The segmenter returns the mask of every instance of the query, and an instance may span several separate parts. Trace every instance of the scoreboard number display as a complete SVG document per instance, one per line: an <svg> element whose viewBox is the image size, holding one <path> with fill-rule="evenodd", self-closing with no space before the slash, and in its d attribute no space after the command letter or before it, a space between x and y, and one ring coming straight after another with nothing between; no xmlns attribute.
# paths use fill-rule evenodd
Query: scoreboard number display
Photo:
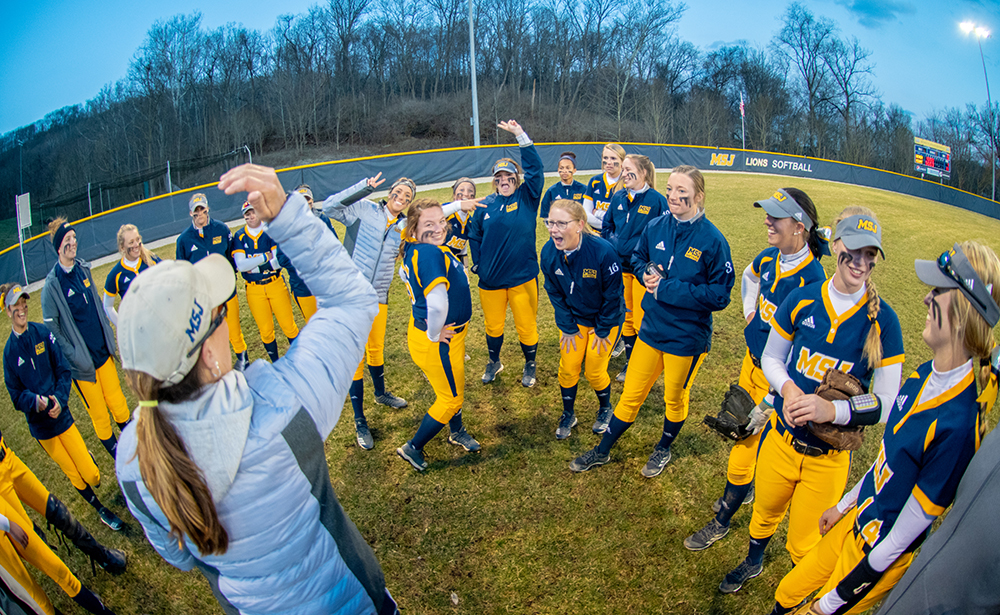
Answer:
<svg viewBox="0 0 1000 615"><path fill-rule="evenodd" d="M916 172L923 173L934 176L950 179L951 165L951 152L949 146L916 137L914 137L914 167Z"/></svg>

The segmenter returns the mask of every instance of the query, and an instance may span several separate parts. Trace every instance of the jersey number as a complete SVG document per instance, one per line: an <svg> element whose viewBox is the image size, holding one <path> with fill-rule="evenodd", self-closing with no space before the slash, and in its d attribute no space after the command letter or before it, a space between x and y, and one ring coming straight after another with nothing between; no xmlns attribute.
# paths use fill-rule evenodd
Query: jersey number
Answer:
<svg viewBox="0 0 1000 615"><path fill-rule="evenodd" d="M613 262L609 267L609 273L613 275L615 273L619 270L619 266L617 262Z"/></svg>
<svg viewBox="0 0 1000 615"><path fill-rule="evenodd" d="M410 274L408 267L405 264L400 266L404 274L402 277L403 282L408 295L409 295L411 301L411 305L415 303L415 297L409 280Z"/></svg>
<svg viewBox="0 0 1000 615"><path fill-rule="evenodd" d="M879 454L873 467L873 475L876 494L880 493L883 487L889 480L892 476L893 472L887 464L884 441L880 448Z"/></svg>

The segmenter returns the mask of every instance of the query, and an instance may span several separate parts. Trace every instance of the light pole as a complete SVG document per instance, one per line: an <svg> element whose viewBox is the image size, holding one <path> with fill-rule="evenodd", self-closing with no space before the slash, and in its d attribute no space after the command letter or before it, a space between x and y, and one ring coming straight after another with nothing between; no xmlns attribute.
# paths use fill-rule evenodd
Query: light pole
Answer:
<svg viewBox="0 0 1000 615"><path fill-rule="evenodd" d="M474 0L469 0L469 24L470 48L471 95L472 95L473 116L471 120L474 134L474 146L478 148L480 145L480 135L476 69L475 58L474 23Z"/></svg>
<svg viewBox="0 0 1000 615"><path fill-rule="evenodd" d="M990 38L990 31L983 26L980 26L970 21L960 23L960 27L965 34L974 33L978 41L984 72L984 77L987 89L988 113L987 119L991 150L990 155L990 159L992 175L991 191L991 199L995 201L996 199L995 191L996 187L996 165L997 151L995 135L996 128L993 118L993 111L986 67L982 46L982 38Z"/></svg>
<svg viewBox="0 0 1000 615"><path fill-rule="evenodd" d="M19 151L19 194L24 194L23 187L23 140L18 139Z"/></svg>

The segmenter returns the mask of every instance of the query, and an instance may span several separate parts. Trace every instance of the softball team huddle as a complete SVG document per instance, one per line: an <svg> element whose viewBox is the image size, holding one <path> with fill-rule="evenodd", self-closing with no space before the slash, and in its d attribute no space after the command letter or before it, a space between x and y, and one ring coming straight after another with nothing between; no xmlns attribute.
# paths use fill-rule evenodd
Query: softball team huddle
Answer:
<svg viewBox="0 0 1000 615"><path fill-rule="evenodd" d="M304 202L301 213L281 215L283 193L272 171L246 166L225 175L220 188L250 192L243 210L246 226L235 233L209 217L206 196L196 193L189 203L193 224L177 240L177 258L204 272L226 260L245 278L249 305L274 370L248 366L235 289L225 285L205 297L212 314L192 313L188 327L207 331L176 365L147 366L133 337L122 351L123 366L168 383L196 378L203 387L228 384L234 396L244 384L294 377L280 366L304 361L315 331L333 326L328 312L371 301L362 319L371 329L347 330L345 357L364 354L360 363L324 367L336 383L334 401L350 395L359 447L375 446L363 405L362 367L367 363L377 402L398 409L408 404L385 388L384 352L389 288L397 273L412 303L406 339L411 357L437 395L413 435L396 453L419 472L428 468L423 449L447 424L448 442L474 453L481 446L463 425L466 343L472 312L470 272L477 274L489 358L480 381L490 385L505 368L500 358L509 306L524 359L520 384L536 385L538 275L541 270L560 336L558 378L563 406L554 436L566 440L578 424L576 401L581 371L598 399L591 429L601 440L568 467L582 473L609 462L614 443L631 427L655 382L663 375L664 427L640 473L650 479L662 473L688 414L691 387L711 346L713 313L727 308L738 275L725 236L706 216L706 180L694 166L676 166L660 192L651 160L609 143L602 151L603 172L584 184L574 180L576 157L567 151L558 160L559 181L543 194L543 163L525 130L513 120L498 125L518 139L521 160L499 159L492 167L493 193L479 198L470 178L456 180L451 203L417 198L415 182L400 177L379 204L365 198L385 181L378 174L316 204L309 186L300 186L286 200L285 210ZM985 414L996 400L998 361L992 330L1000 318L1000 262L990 249L973 242L957 244L934 261L915 261L916 274L929 288L923 339L935 356L904 380L902 331L896 313L875 287L871 271L886 254L880 221L867 207L847 207L824 229L807 193L788 187L752 204L763 210L767 245L741 273L746 346L738 385L755 404L745 437L731 448L725 485L706 525L683 541L687 549L701 552L728 534L731 519L742 504L753 504L747 556L721 580L719 591L732 594L762 572L765 549L787 514L786 546L794 566L777 588L773 613L858 613L880 600L902 576L934 520L948 507L983 435ZM118 240L123 259L111 270L100 301L86 263L75 258L75 231L61 219L51 229L59 260L41 293L46 327L26 322L24 289L4 287L4 304L14 328L4 353L5 382L40 443L113 530L122 522L99 503L92 489L99 479L67 407L71 379L109 453L117 454L109 413L123 430L130 419L111 359L116 351L111 324L129 328L115 309L113 296L125 297L131 282L169 274L143 246L136 227L122 227ZM248 596L227 595L218 578L239 584L240 560L227 569L226 536L241 533L222 520L241 518L227 507L210 472L189 484L193 494L208 487L196 521L143 459L153 445L141 423L126 439L133 455L117 464L136 483L123 482L130 508L166 560L184 566L175 546L214 569L216 596L230 607ZM343 281L375 291L337 308L328 280L318 273L324 256L297 245L284 253L294 226L332 232L331 218L348 227L343 243L355 266ZM847 485L851 454L814 435L812 424L858 427L885 424L877 458L856 486ZM343 574L362 585L328 591L365 597L344 612L394 612L376 561L370 586L353 566ZM9 571L23 558L47 559L19 547L23 516L5 495L0 508L17 553L0 543L0 563ZM814 392L831 368L856 376L866 393L831 402ZM141 414L164 424L155 407L182 407L200 391L196 382L178 398L141 387ZM608 361L618 352L626 352L622 394L613 406ZM281 269L288 269L292 295L308 323L299 336ZM340 412L308 408L323 438ZM95 548L95 559L111 571L124 570L124 557ZM273 318L290 342L289 358L278 358ZM538 216L551 236L538 255L534 244ZM196 470L216 457L185 447ZM835 257L834 274L827 280L820 258ZM68 581L59 585L75 598L87 589ZM17 459L4 449L0 439L0 470ZM51 560L42 571L68 578ZM47 598L30 592L45 613ZM171 540L157 539L169 525Z"/></svg>

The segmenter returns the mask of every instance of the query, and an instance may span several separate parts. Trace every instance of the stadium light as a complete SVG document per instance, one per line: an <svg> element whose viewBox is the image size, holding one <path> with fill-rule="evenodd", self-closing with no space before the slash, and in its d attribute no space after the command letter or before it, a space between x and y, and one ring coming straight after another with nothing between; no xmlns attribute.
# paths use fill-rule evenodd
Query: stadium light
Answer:
<svg viewBox="0 0 1000 615"><path fill-rule="evenodd" d="M996 127L993 119L993 111L986 67L982 46L982 38L990 38L990 30L983 26L978 25L970 21L966 21L959 24L960 28L966 35L974 33L978 41L984 72L984 77L987 89L988 113L988 117L991 152L990 158L992 175L991 192L991 199L995 201L996 197L995 191L996 187L996 165L997 151L995 135L995 131Z"/></svg>

